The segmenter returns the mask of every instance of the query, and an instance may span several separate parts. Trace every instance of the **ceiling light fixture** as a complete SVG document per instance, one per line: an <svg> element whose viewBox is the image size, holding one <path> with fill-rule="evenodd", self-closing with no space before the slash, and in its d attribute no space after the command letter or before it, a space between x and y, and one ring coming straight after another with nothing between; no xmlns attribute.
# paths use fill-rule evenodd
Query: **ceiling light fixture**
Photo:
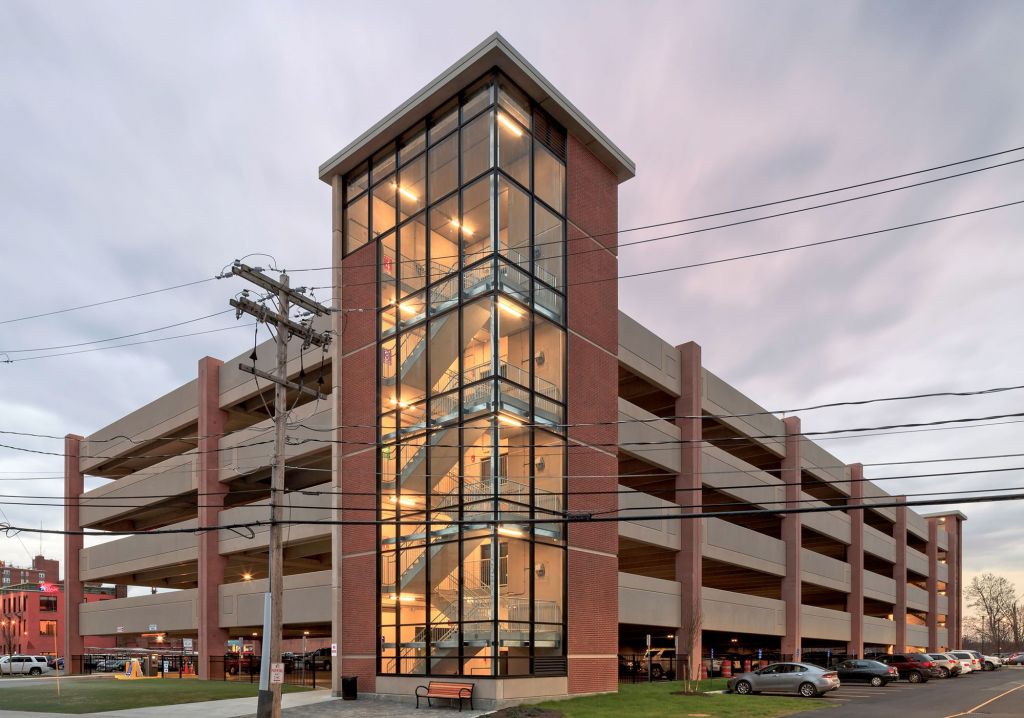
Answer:
<svg viewBox="0 0 1024 718"><path fill-rule="evenodd" d="M502 298L498 298L498 304L499 308L509 314L516 317L523 317L525 313L524 311L514 304Z"/></svg>
<svg viewBox="0 0 1024 718"><path fill-rule="evenodd" d="M394 188L403 196L407 199L411 201L418 201L418 196L414 193L398 184L399 183L392 182L391 185Z"/></svg>
<svg viewBox="0 0 1024 718"><path fill-rule="evenodd" d="M498 113L498 121L515 136L520 138L523 134L523 130L518 127L511 119L502 113Z"/></svg>
<svg viewBox="0 0 1024 718"><path fill-rule="evenodd" d="M524 536L523 531L517 527L507 526L499 526L497 533L503 536L520 538Z"/></svg>
<svg viewBox="0 0 1024 718"><path fill-rule="evenodd" d="M523 427L523 422L517 418L500 413L496 416L499 422L510 426L519 427Z"/></svg>
<svg viewBox="0 0 1024 718"><path fill-rule="evenodd" d="M450 219L450 224L456 229L461 228L465 234L473 236L473 231L466 226L459 223L455 218Z"/></svg>

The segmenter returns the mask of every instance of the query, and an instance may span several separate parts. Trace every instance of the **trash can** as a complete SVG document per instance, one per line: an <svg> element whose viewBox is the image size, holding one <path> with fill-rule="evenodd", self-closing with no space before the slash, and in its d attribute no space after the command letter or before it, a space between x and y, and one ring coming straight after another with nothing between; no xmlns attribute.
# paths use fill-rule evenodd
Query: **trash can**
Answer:
<svg viewBox="0 0 1024 718"><path fill-rule="evenodd" d="M343 700L357 700L357 676L343 676L341 680L341 690Z"/></svg>

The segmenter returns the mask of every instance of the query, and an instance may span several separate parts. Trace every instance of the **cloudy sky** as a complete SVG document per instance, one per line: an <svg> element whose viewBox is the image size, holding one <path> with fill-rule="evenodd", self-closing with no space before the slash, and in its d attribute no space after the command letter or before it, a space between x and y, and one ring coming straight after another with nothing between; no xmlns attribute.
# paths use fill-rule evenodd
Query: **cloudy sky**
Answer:
<svg viewBox="0 0 1024 718"><path fill-rule="evenodd" d="M267 251L284 267L322 266L330 260L330 194L316 167L497 29L637 163L637 177L620 188L620 228L629 228L844 186L1024 145L1024 5L1006 2L756 2L587 3L510 3L6 2L0 4L0 233L6 291L0 321L210 277L237 256ZM619 283L621 308L671 342L698 341L707 367L772 410L847 399L1023 384L1024 243L1019 240L1023 206L827 246ZM90 432L194 377L199 356L231 357L243 349L249 334L234 328L213 334L125 348L0 365L0 429L58 435ZM1024 166L1018 164L889 195L741 227L622 248L620 270L624 274L827 239L1024 199ZM124 335L219 312L241 285L227 280L132 301L0 326L0 351L59 346ZM824 441L841 461L873 463L1024 452L1024 424L1017 423ZM802 413L806 431L1014 413L1024 410L1023 391L978 398L937 399ZM1008 575L1024 591L1019 503L965 506L968 574L988 570ZM0 449L4 510L13 524L59 528L59 510L13 505L11 495L60 495L61 458ZM1024 472L885 482L891 493L1024 486ZM870 469L871 476L1024 466L1023 458ZM37 535L0 539L0 559L23 563L40 548ZM223 315L150 336L232 327L235 318ZM60 453L61 442L5 435L1 443ZM61 542L45 537L44 554L60 556ZM325 285L326 274L305 273L297 281Z"/></svg>

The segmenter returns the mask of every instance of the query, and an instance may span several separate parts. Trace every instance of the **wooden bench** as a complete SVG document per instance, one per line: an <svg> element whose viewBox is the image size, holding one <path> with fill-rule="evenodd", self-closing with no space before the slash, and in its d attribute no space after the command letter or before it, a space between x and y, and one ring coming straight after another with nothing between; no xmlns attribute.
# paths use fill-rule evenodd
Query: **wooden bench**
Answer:
<svg viewBox="0 0 1024 718"><path fill-rule="evenodd" d="M418 710L420 698L427 698L428 706L432 707L431 698L447 699L453 701L458 700L460 713L464 699L468 699L472 711L473 705L472 699L474 684L466 683L432 681L426 686L418 686L415 692L417 700L416 706ZM426 691L421 694L421 690Z"/></svg>

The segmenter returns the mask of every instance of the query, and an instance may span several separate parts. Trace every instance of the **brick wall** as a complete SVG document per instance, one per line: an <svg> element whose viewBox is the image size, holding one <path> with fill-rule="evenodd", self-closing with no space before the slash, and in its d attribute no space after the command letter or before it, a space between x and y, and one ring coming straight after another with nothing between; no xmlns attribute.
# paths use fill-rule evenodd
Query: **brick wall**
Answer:
<svg viewBox="0 0 1024 718"><path fill-rule="evenodd" d="M341 319L341 425L348 428L339 429L341 487L346 493L339 501L342 520L370 520L376 518L376 457L375 444L377 363L376 345L376 299L375 244L370 244L342 260L341 281L342 308L367 310L346 312ZM377 587L376 530L375 526L345 525L341 530L341 575L340 589L338 599L341 603L341 674L358 676L360 690L371 692L375 690L377 629L376 624Z"/></svg>
<svg viewBox="0 0 1024 718"><path fill-rule="evenodd" d="M616 457L618 405L617 334L617 260L614 254L617 217L617 183L611 172L574 138L569 138L567 175L568 205L567 281L568 351L567 423L596 425L569 428L568 491L607 491L613 493L570 496L569 511L597 512L615 510L618 462ZM567 645L570 694L617 690L618 602L617 523L570 523L568 531L568 614ZM602 235L593 239L588 233Z"/></svg>

